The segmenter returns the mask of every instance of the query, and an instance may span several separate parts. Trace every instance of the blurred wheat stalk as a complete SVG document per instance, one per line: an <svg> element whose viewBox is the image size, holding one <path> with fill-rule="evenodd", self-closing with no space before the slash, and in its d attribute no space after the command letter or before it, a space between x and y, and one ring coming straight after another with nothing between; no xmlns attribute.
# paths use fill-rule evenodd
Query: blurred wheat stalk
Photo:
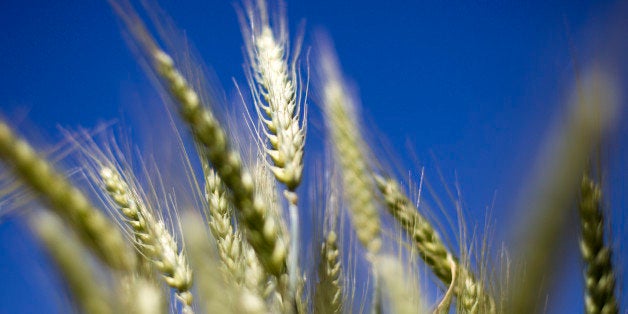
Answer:
<svg viewBox="0 0 628 314"><path fill-rule="evenodd" d="M461 313L528 313L540 311L552 276L555 250L571 205L578 198L582 225L581 251L585 265L585 309L587 313L618 313L610 246L605 243L605 227L600 188L584 170L592 148L599 146L616 110L617 98L613 83L601 70L590 70L569 109L567 123L555 133L529 201L531 219L522 226L521 245L514 249L526 271L489 276L471 263L473 256L459 255L442 241L436 227L412 201L398 180L381 170L386 168L362 133L355 98L347 88L329 42L318 40L314 66L318 74L315 85L324 114L330 158L326 179L317 210L327 226L311 236L318 258L316 267L301 258L306 248L301 240L303 206L303 178L307 116L308 80L301 77L300 40L291 48L285 17L268 8L264 0L245 2L241 17L249 68L248 81L258 122L250 114L251 140L260 150L251 154L240 149L245 140L237 122L224 126L217 101L200 84L203 78L183 71L194 67L190 60L176 60L159 43L129 2L111 0L111 4L126 27L132 42L192 136L197 155L189 158L202 166L202 175L184 169L196 188L190 191L199 208L182 208L161 182L139 182L127 156L106 145L100 147L89 139L75 139L86 157L84 168L98 196L92 200L4 123L0 121L0 158L15 179L36 194L50 212L29 212L31 225L51 254L80 310L87 313L160 313L169 311L217 313L335 313L363 311L405 313L449 313L452 309ZM441 292L438 300L429 300L420 293L418 270L408 255L417 254L434 275L434 283ZM363 258L368 264L370 281L357 277L355 260ZM393 236L395 227L381 222L385 213L403 229L401 236ZM163 285L170 287L178 304L168 305L171 298ZM514 283L507 287L500 284L512 275ZM352 224L348 230L340 218L347 216ZM354 232L361 248L351 247ZM356 291L372 295L359 301ZM279 184L283 186L283 198L278 197ZM576 197L578 179L581 183L580 196ZM288 220L283 217L286 204Z"/></svg>

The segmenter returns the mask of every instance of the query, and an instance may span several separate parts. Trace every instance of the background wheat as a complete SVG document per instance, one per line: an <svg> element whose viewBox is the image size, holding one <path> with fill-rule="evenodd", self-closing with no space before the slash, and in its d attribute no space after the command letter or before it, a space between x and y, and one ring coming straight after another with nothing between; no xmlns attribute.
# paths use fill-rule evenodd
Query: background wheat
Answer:
<svg viewBox="0 0 628 314"><path fill-rule="evenodd" d="M441 201L427 198L422 201L433 209L430 214L443 223L443 240L456 249L458 236L438 208L440 203L450 217L455 207L435 168L443 169L443 181L452 187L456 181L461 188L471 234L482 233L486 207L491 207L496 218L503 221L521 178L525 177L539 141L560 109L549 104L560 103L560 96L575 76L568 47L573 40L579 62L584 65L590 56L605 51L602 57L614 63L617 71L625 74L626 60L614 58L614 51L626 52L615 36L617 15L625 11L612 2L556 6L537 3L523 8L515 4L504 4L501 8L469 7L444 8L440 6L414 7L395 2L386 7L366 2L338 4L332 14L323 13L326 2L315 4L289 4L288 11L294 29L300 17L308 18L308 25L328 25L346 74L355 81L365 106L367 137L384 133L392 144L376 145L376 154L403 153L406 136L415 146L422 164L415 167L412 158L402 157L398 164L412 164L412 171L427 163L427 177ZM71 6L58 3L39 8L27 8L16 2L4 2L0 11L7 31L0 44L0 66L4 73L1 79L0 100L2 114L22 135L37 125L43 130L38 134L57 134L55 125L74 126L78 124L90 127L102 119L109 121L118 117L120 112L114 104L132 105L153 103L157 98L144 83L144 76L121 39L112 14L105 3ZM165 2L164 8L184 30L230 91L232 76L243 83L241 39L232 6L228 3L193 3L181 5ZM33 276L28 261L38 260L22 250L25 232L11 213L0 226L0 240L7 253L1 261L18 265L0 268L4 278L26 277L26 281L16 280L0 296L0 310L13 311L15 305L27 313L40 303L49 308L56 306L56 296L37 294L32 296L42 302L16 303L26 291L41 291L31 287L52 283ZM619 191L626 177L626 167L618 162L628 160L623 140L615 139L616 147L609 156L609 192L614 230L625 235L625 191ZM571 307L576 311L583 309L580 276L566 276L548 304L549 311L558 312ZM138 110L141 114L124 112L129 120L150 120L162 107L146 106L152 110ZM0 191L15 191L3 165L0 174ZM580 272L578 261L566 260L564 269L572 275ZM406 168L402 168L401 183L418 181L418 170L408 177ZM625 249L618 243L617 268L625 268ZM583 30L603 35L589 41ZM13 207L10 200L3 200L1 212ZM620 124L615 134L628 134L625 124ZM32 108L26 120L20 110L26 106ZM505 227L499 225L496 239L502 239ZM74 165L61 163L61 169L74 170ZM63 142L62 138L52 138L49 143ZM44 156L49 151L36 145ZM411 200L416 203L417 193L411 193ZM428 150L433 150L436 158L430 158ZM378 125L382 130L373 131L372 125ZM24 26L23 21L39 21ZM494 189L499 189L493 204Z"/></svg>

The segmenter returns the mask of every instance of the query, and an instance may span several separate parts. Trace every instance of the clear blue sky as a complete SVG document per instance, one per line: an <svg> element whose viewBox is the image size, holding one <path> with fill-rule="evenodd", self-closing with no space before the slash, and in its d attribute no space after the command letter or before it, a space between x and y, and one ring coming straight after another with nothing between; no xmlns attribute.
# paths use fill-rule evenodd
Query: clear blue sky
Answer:
<svg viewBox="0 0 628 314"><path fill-rule="evenodd" d="M417 174L421 168L405 153L408 142L437 184L436 163L442 169L446 182L451 185L457 177L470 215L482 223L485 208L495 202L494 210L498 240L502 240L506 221L514 215L512 201L533 164L534 157L550 124L555 121L575 75L570 52L571 46L580 64L585 65L598 55L612 60L625 79L628 60L616 58L618 54L628 55L625 42L610 25L628 17L628 6L617 1L346 1L322 0L287 2L292 34L303 18L306 23L306 46L311 44L311 31L322 26L334 40L345 75L357 86L366 120L387 138L404 165L401 170ZM0 112L18 127L38 128L34 133L52 143L62 140L57 127L88 127L120 117L127 105L151 90L146 78L126 44L113 14L106 1L59 1L5 0L0 2ZM187 36L229 93L233 90L232 77L243 83L242 39L232 1L164 1L160 3ZM44 289L55 289L53 282L41 287L42 272L47 269L31 240L13 215L0 220L0 277L4 281L0 290L0 313L31 313L47 311L58 306ZM616 134L609 157L613 227L625 237L627 200L619 191L627 191L628 163L627 143L620 136L628 134L625 119ZM564 267L569 276L559 294L550 303L551 313L577 313L582 311L580 273L578 261L573 259ZM620 269L628 270L626 249L622 248ZM565 254L574 254L574 241ZM622 303L628 299L623 291Z"/></svg>

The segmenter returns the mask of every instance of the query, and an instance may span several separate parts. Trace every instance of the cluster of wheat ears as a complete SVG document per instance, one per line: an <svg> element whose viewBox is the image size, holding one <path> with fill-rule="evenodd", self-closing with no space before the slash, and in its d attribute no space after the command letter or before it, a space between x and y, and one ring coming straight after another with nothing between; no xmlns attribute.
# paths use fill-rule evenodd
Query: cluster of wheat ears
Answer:
<svg viewBox="0 0 628 314"><path fill-rule="evenodd" d="M355 100L341 74L328 40L319 39L308 52L313 58L301 58L301 40L290 40L282 11L261 1L244 3L239 11L246 52L248 90L239 92L253 103L240 122L228 122L186 49L169 52L151 29L164 29L163 25L148 27L129 2L112 0L111 4L125 28L132 48L175 112L173 127L180 131L179 147L187 167L183 169L191 194L180 200L159 172L160 165L143 159L139 168L113 138L97 142L88 131L68 134L82 162L77 166L90 184L80 187L38 153L5 122L0 120L0 156L3 166L1 197L6 204L34 199L47 210L28 211L29 224L42 241L62 275L79 311L89 313L163 313L169 311L188 313L354 313L359 312L390 313L529 313L542 311L552 277L554 254L573 204L578 204L582 231L580 241L584 270L586 313L618 313L611 253L606 234L600 180L593 179L599 170L591 160L591 152L599 146L617 108L613 82L598 68L586 72L575 94L564 124L544 157L544 170L526 203L531 218L522 224L523 243L511 250L510 258L494 262L484 249L468 250L472 243L459 243L459 249L449 247L410 189L395 177L389 164L370 147L361 129ZM323 114L329 158L317 165L315 182L303 182L308 102L316 102ZM316 213L318 228L302 217L305 212ZM424 276L436 290L423 293L425 284ZM317 256L307 255L306 237Z"/></svg>

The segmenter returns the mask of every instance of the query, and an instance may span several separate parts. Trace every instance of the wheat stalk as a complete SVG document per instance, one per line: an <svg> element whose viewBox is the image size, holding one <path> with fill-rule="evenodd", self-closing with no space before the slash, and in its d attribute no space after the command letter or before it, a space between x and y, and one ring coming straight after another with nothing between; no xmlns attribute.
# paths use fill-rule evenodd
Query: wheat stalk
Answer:
<svg viewBox="0 0 628 314"><path fill-rule="evenodd" d="M129 5L124 5L112 0L112 5L119 15L148 59L150 68L155 72L166 90L176 104L179 112L192 134L195 140L201 147L201 156L213 167L233 196L233 202L238 212L239 220L247 231L246 236L266 271L271 274L279 277L285 272L287 249L279 230L276 222L267 215L267 205L255 193L253 178L242 164L242 160L238 151L232 149L225 131L209 108L208 103L200 99L197 92L187 81L176 67L172 58L158 46L138 16Z"/></svg>
<svg viewBox="0 0 628 314"><path fill-rule="evenodd" d="M165 282L171 287L177 291L177 297L185 307L184 311L191 314L193 297L191 292L192 282L192 273L187 262L185 254L179 251L174 238L166 228L164 222L160 220L147 208L143 204L136 191L131 190L126 182L122 180L119 174L110 167L102 167L100 174L104 186L112 201L116 204L128 227L130 227L135 238L137 248L162 274Z"/></svg>
<svg viewBox="0 0 628 314"><path fill-rule="evenodd" d="M599 185L591 179L587 172L582 178L579 209L582 232L582 237L580 241L580 249L582 257L586 264L584 275L585 283L585 312L588 314L609 313L618 313L619 311L614 292L615 284L615 276L611 260L612 253L611 248L604 244L604 228L605 224L602 207L602 194Z"/></svg>
<svg viewBox="0 0 628 314"><path fill-rule="evenodd" d="M54 169L49 162L38 156L27 142L16 137L10 129L4 122L0 121L0 158L12 169L15 176L42 197L51 210L72 226L77 233L82 242L96 253L99 258L112 268L131 272L135 266L135 256L126 244L123 236L120 232L104 214L93 206L85 195Z"/></svg>

